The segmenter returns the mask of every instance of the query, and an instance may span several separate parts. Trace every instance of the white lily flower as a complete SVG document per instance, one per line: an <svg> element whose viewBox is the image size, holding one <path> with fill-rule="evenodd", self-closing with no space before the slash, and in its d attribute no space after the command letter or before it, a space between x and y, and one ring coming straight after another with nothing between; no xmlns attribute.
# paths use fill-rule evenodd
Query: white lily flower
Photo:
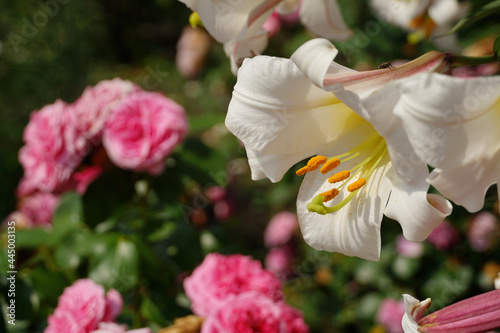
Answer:
<svg viewBox="0 0 500 333"><path fill-rule="evenodd" d="M384 20L390 23L412 32L409 36L410 41L417 41L424 38L435 37L444 34L450 30L455 22L466 15L470 7L468 3L460 2L457 0L371 0L371 5L375 12ZM436 38L436 43L443 49L457 49L458 46L455 35L449 35Z"/></svg>
<svg viewBox="0 0 500 333"><path fill-rule="evenodd" d="M433 73L425 73L398 82L401 96L395 108L395 114L400 117L409 137L410 141L416 152L425 162L435 168L429 176L429 182L446 197L474 213L483 207L485 194L488 188L500 180L500 132L498 128L500 121L500 77L483 77L472 79L457 78Z"/></svg>
<svg viewBox="0 0 500 333"><path fill-rule="evenodd" d="M218 41L224 44L224 50L231 60L232 69L235 74L243 59L260 54L267 47L268 33L262 27L264 23L271 15L276 8L281 12L293 11L298 9L301 22L310 30L317 35L334 40L344 40L350 38L353 34L344 21L336 0L324 0L319 2L315 0L203 0L178 0L198 14L208 32Z"/></svg>
<svg viewBox="0 0 500 333"><path fill-rule="evenodd" d="M394 116L388 102L395 100L391 93L383 96L374 92L394 77L399 77L419 71L441 68L445 55L433 53L397 68L358 73L333 62L338 51L325 39L316 39L305 44L294 53L292 60L262 56L246 60L240 70L226 120L226 127L245 144L253 179L269 178L273 182L279 181L288 169L306 157L317 154L297 174L307 173L298 195L297 210L304 240L314 248L378 261L380 253L380 226L383 214L399 221L408 240L423 241L451 210L451 204L440 196L427 194L428 186L425 180L428 174L426 165L415 155L398 119ZM335 168L337 172L330 177L326 174Z"/></svg>

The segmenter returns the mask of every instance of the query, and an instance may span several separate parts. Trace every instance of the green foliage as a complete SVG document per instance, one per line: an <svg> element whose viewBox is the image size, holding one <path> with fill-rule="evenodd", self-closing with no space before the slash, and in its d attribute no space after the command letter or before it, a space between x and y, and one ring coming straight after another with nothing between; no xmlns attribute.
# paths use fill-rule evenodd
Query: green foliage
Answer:
<svg viewBox="0 0 500 333"><path fill-rule="evenodd" d="M12 327L0 321L0 331L43 333L48 315L52 313L63 290L77 279L88 277L108 288L115 288L123 295L125 307L118 321L135 328L148 326L156 330L172 323L174 319L191 313L181 283L209 252L242 253L263 261L267 251L263 244L263 230L273 214L283 210L293 211L301 179L293 174L298 164L277 185L265 180L252 182L244 149L222 124L236 79L232 74L221 44L211 46L201 77L188 81L177 72L174 59L177 40L191 12L175 0L123 1L69 1L31 37L24 34L40 7L39 2L22 0L3 5L0 14L0 118L0 172L2 179L0 213L4 217L16 209L15 189L23 173L16 157L22 144L22 134L30 113L59 98L73 102L87 85L118 76L132 81L148 90L160 91L186 107L190 125L189 137L166 161L166 171L158 177L116 169L107 171L90 185L85 195L65 193L54 216L52 228L16 229L18 325ZM488 263L498 263L498 244L486 253L472 252L466 241L468 213L457 208L450 219L460 232L461 243L446 251L440 251L425 243L422 258L406 258L397 253L395 239L401 232L399 225L387 219L383 224L381 261L377 263L311 249L299 238L295 244L296 255L293 273L284 285L287 302L302 310L312 332L367 332L373 327L380 302L387 297L400 299L403 292L422 298L432 297L436 309L487 289L489 278L484 271ZM356 31L353 39L336 44L340 51L337 61L354 69L375 69L382 62L413 58L435 47L428 40L414 46L407 42L407 32L378 19L362 0L340 2L347 23ZM457 29L464 47L494 31L497 35L499 26L490 15L499 8L499 1L487 3L474 3L475 13L467 17ZM266 53L275 56L288 56L311 36L300 26L286 27L272 39ZM228 219L219 219L206 191L214 185L226 189L233 211ZM8 256L3 245L0 254L0 270L6 273ZM2 275L0 305L5 306L7 285ZM492 210L497 195L491 194L486 209ZM500 56L500 43L497 37L494 47L495 55ZM490 23L484 30L480 23L486 17ZM0 239L7 245L4 232Z"/></svg>

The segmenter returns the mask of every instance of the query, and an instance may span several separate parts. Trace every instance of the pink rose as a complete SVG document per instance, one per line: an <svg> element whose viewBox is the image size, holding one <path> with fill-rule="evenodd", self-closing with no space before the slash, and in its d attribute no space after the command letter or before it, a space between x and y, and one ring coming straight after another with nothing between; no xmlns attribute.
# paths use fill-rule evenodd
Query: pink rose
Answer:
<svg viewBox="0 0 500 333"><path fill-rule="evenodd" d="M267 247L271 247L283 245L287 243L292 238L293 234L298 228L298 221L296 215L292 213L288 212L280 212L272 217L265 231L264 238L264 242Z"/></svg>
<svg viewBox="0 0 500 333"><path fill-rule="evenodd" d="M500 225L496 216L490 212L485 211L478 214L473 217L467 231L467 237L472 248L474 250L478 252L484 252L490 249L500 229Z"/></svg>
<svg viewBox="0 0 500 333"><path fill-rule="evenodd" d="M281 279L285 279L290 273L292 269L292 264L294 259L293 250L288 246L284 246L271 249L266 256L265 261L265 265L268 270L272 272Z"/></svg>
<svg viewBox="0 0 500 333"><path fill-rule="evenodd" d="M108 119L103 129L103 144L112 162L122 168L140 171L147 171L153 174L160 174L164 168L164 160L183 139L186 135L188 126L183 107L162 95L158 93L144 92L135 92L118 105Z"/></svg>
<svg viewBox="0 0 500 333"><path fill-rule="evenodd" d="M18 189L18 195L23 196L27 196L34 192L39 191L50 192L61 191L67 188L73 171L73 167L60 163L55 160L47 159L37 148L26 145L21 148L19 155L19 160L24 169L24 175L19 184Z"/></svg>
<svg viewBox="0 0 500 333"><path fill-rule="evenodd" d="M387 329L389 333L403 333L403 330L401 322L403 317L405 313L405 309L404 302L395 300L394 299L386 298L381 303L377 315L377 322L382 325Z"/></svg>
<svg viewBox="0 0 500 333"><path fill-rule="evenodd" d="M301 317L300 313L281 302L276 302L272 299L260 293L252 291L249 291L227 299L213 314L208 316L202 326L201 333L252 333L256 332L263 333L307 333L308 329Z"/></svg>
<svg viewBox="0 0 500 333"><path fill-rule="evenodd" d="M51 159L69 167L77 167L85 154L85 149L86 141L77 125L78 123L73 107L58 99L55 103L44 106L41 110L33 112L30 117L30 120L24 131L23 138L27 145L35 148L42 154L45 159Z"/></svg>
<svg viewBox="0 0 500 333"><path fill-rule="evenodd" d="M261 293L276 301L282 299L281 281L275 277L272 273L263 269L260 262L253 260L249 257L237 254L225 256L217 253L213 253L207 255L202 263L193 271L192 275L184 280L184 288L188 297L192 303L192 309L195 314L204 317L211 313L216 309L229 297L248 291L253 291Z"/></svg>
<svg viewBox="0 0 500 333"><path fill-rule="evenodd" d="M281 320L285 322L285 326L286 328L284 332L289 333L309 333L309 328L304 321L302 313L298 310L281 301L277 303L280 308L281 312L280 316Z"/></svg>
<svg viewBox="0 0 500 333"><path fill-rule="evenodd" d="M404 257L411 258L418 258L422 256L424 249L422 244L418 242L412 242L408 240L401 235L399 235L396 239L396 249L399 254Z"/></svg>
<svg viewBox="0 0 500 333"><path fill-rule="evenodd" d="M25 215L29 220L29 227L38 226L50 226L52 221L53 214L58 205L60 200L59 196L55 195L51 193L40 192L36 192L29 196L21 198L19 205L19 211Z"/></svg>
<svg viewBox="0 0 500 333"><path fill-rule="evenodd" d="M112 323L100 322L97 329L91 332L92 333L125 333L127 332L127 328L125 325L121 325L116 323Z"/></svg>
<svg viewBox="0 0 500 333"><path fill-rule="evenodd" d="M77 323L80 330L74 332L82 332L87 333L91 332L97 328L99 323L103 321L112 321L121 311L123 305L121 295L116 291L112 289L106 294L104 288L100 285L95 284L91 279L82 279L75 282L72 286L65 288L64 292L59 298L58 305L53 314L48 317L48 326L44 333L51 333L72 332L66 327L66 323Z"/></svg>
<svg viewBox="0 0 500 333"><path fill-rule="evenodd" d="M100 141L103 127L108 118L116 106L128 96L134 92L140 91L140 88L132 82L123 80L119 78L101 81L93 87L87 87L82 94L74 103L74 111L76 116L79 129L83 132L87 140L91 141L93 145L97 145Z"/></svg>
<svg viewBox="0 0 500 333"><path fill-rule="evenodd" d="M54 104L47 105L40 110L32 113L29 122L24 131L23 137L26 144L19 152L19 159L24 169L24 177L19 187L19 191L22 196L38 190L49 192L60 191L68 182L72 172L80 163L86 153L86 140L78 129L72 108L58 99Z"/></svg>
<svg viewBox="0 0 500 333"><path fill-rule="evenodd" d="M209 201L213 204L219 201L224 199L227 195L227 190L219 186L212 186L205 191L205 193Z"/></svg>
<svg viewBox="0 0 500 333"><path fill-rule="evenodd" d="M91 332L92 333L152 333L152 331L148 328L144 328L131 330L127 330L127 326L114 323L101 322L98 326L98 329Z"/></svg>
<svg viewBox="0 0 500 333"><path fill-rule="evenodd" d="M61 311L55 313L48 318L48 327L44 331L44 333L90 333L73 317L72 313Z"/></svg>
<svg viewBox="0 0 500 333"><path fill-rule="evenodd" d="M434 229L430 235L428 236L427 241L432 245L439 250L443 251L448 250L453 246L459 242L460 237L458 231L445 219L438 227Z"/></svg>

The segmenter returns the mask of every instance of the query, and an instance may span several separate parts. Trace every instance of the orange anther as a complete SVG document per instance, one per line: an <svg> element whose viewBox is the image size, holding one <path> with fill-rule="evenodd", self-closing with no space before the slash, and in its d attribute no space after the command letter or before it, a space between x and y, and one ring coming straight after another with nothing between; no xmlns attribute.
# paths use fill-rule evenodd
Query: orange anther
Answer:
<svg viewBox="0 0 500 333"><path fill-rule="evenodd" d="M336 183L344 180L350 177L350 171L348 170L344 170L346 171L341 171L331 176L328 180L331 183Z"/></svg>
<svg viewBox="0 0 500 333"><path fill-rule="evenodd" d="M319 155L313 157L308 161L307 166L309 167L309 171L316 170L318 167L326 162L327 162L327 158L324 156Z"/></svg>
<svg viewBox="0 0 500 333"><path fill-rule="evenodd" d="M420 15L418 16L417 16L411 20L410 20L408 24L407 23L408 28L413 29L417 29L419 28L425 23L426 19L424 15Z"/></svg>
<svg viewBox="0 0 500 333"><path fill-rule="evenodd" d="M362 187L366 183L366 179L365 178L361 178L351 184L347 187L348 191L352 192L357 190Z"/></svg>
<svg viewBox="0 0 500 333"><path fill-rule="evenodd" d="M325 163L321 168L320 170L322 174L325 174L330 171L338 167L341 161L339 159L335 158L333 158Z"/></svg>
<svg viewBox="0 0 500 333"><path fill-rule="evenodd" d="M339 190L335 188L332 189L327 191L319 194L319 195L324 196L324 202L325 202L329 201L333 199L339 194Z"/></svg>
<svg viewBox="0 0 500 333"><path fill-rule="evenodd" d="M306 167L303 167L296 171L296 175L299 176L301 176L305 174L309 171L310 171L310 168L308 166L304 166Z"/></svg>

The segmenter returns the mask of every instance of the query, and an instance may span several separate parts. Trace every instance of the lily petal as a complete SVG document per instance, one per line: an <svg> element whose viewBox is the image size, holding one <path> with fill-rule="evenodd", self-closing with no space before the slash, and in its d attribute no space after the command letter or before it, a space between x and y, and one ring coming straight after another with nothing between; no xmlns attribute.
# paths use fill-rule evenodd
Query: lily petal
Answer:
<svg viewBox="0 0 500 333"><path fill-rule="evenodd" d="M470 3L459 2L456 0L441 0L439 1L433 1L428 10L428 14L432 19L438 26L445 25L451 25L452 22L461 18L466 15L466 14L470 8Z"/></svg>
<svg viewBox="0 0 500 333"><path fill-rule="evenodd" d="M405 305L405 313L402 319L402 326L405 333L418 333L418 326L417 322L422 318L425 312L430 305L431 302L429 298L421 302L412 296L407 294L403 294L404 301Z"/></svg>
<svg viewBox="0 0 500 333"><path fill-rule="evenodd" d="M432 51L427 53L416 59L395 68L389 68L358 72L333 62L338 52L334 45L329 40L318 38L307 42L294 52L291 58L300 70L317 86L327 91L334 91L340 85L346 90L353 91L362 98L368 97L373 92L382 88L389 83L394 80L407 77L422 72L446 72L449 68L448 60L446 55L437 51Z"/></svg>
<svg viewBox="0 0 500 333"><path fill-rule="evenodd" d="M299 5L301 1L302 0L283 0L280 4L276 9L279 14L282 15L289 15L293 13L298 10Z"/></svg>
<svg viewBox="0 0 500 333"><path fill-rule="evenodd" d="M318 87L324 89L324 80L327 73L338 74L344 74L355 73L357 72L334 62L333 61L339 52L330 41L322 38L316 38L305 43L294 52L290 58L306 77Z"/></svg>
<svg viewBox="0 0 500 333"><path fill-rule="evenodd" d="M370 4L374 11L384 20L399 26L403 28L408 29L411 20L425 12L425 9L429 6L430 0L407 1L393 0L371 0Z"/></svg>
<svg viewBox="0 0 500 333"><path fill-rule="evenodd" d="M441 223L444 218L451 213L452 207L448 201L436 195L426 195L429 187L426 180L429 174L426 166L413 149L399 119L391 113L398 100L399 94L394 84L390 83L383 89L363 99L353 92L347 91L340 85L334 91L337 97L371 124L379 134L383 136L386 141L391 161L397 173L397 177L391 177L393 188L384 213L387 217L397 220L401 224L405 238L411 241L418 242L425 240L430 233Z"/></svg>
<svg viewBox="0 0 500 333"><path fill-rule="evenodd" d="M380 226L383 215L383 207L389 196L391 185L389 180L386 176L390 169L390 162L387 156L380 164L365 185L352 199L346 206L334 213L323 215L310 213L305 206L317 195L332 188L332 186L318 170L307 173L299 191L297 202L297 212L302 233L307 244L316 249L342 253L349 256L355 256L369 260L378 261L380 256L381 241L380 234ZM335 149L331 148L321 153L330 154L336 154ZM345 167L339 167L338 171L344 170L350 166L347 162ZM359 160L353 159L352 163L359 163Z"/></svg>
<svg viewBox="0 0 500 333"><path fill-rule="evenodd" d="M401 81L401 91L402 95L395 108L395 114L400 117L416 153L427 163L436 168L428 179L442 194L473 212L478 211L483 206L485 194L489 186L497 182L500 169L500 133L497 125L500 121L500 77L485 77L468 80L450 77L434 73L428 73L415 76Z"/></svg>
<svg viewBox="0 0 500 333"><path fill-rule="evenodd" d="M258 33L253 34L255 35L250 34L242 40L235 42L231 41L231 42L224 43L224 49L226 54L230 59L232 72L236 75L243 59L253 57L259 54L266 48L268 41L268 35L266 31L262 30Z"/></svg>
<svg viewBox="0 0 500 333"><path fill-rule="evenodd" d="M249 155L252 160L251 166L255 167L254 177L260 177L262 165L275 165L275 170L265 172L274 181L279 181L287 169L306 157L304 152L308 152L308 156L313 155L326 145L350 130L363 120L331 94L316 87L306 78L290 60L263 56L246 59L239 73L226 119L226 127L244 143L247 149L251 150Z"/></svg>
<svg viewBox="0 0 500 333"><path fill-rule="evenodd" d="M428 186L425 182L425 176L427 172L426 168L419 173L424 177L416 177L409 183L398 181L398 178L394 178L392 183L393 187L384 215L395 220L399 221L406 239L415 242L419 242L425 240L429 235L443 220L447 216L451 214L452 208L451 203L439 195L431 194L427 194Z"/></svg>
<svg viewBox="0 0 500 333"><path fill-rule="evenodd" d="M260 19L263 23L271 14L273 9L278 5L281 0L255 0L235 1L229 2L225 0L214 0L210 1L202 0L179 0L192 10L198 13L207 31L219 42L224 43L241 39L246 33L246 27Z"/></svg>
<svg viewBox="0 0 500 333"><path fill-rule="evenodd" d="M319 4L317 0L306 0L301 3L299 11L299 15L302 23L315 34L322 37L335 40L347 40L353 36L353 31L349 29L343 19L337 0L321 0Z"/></svg>

